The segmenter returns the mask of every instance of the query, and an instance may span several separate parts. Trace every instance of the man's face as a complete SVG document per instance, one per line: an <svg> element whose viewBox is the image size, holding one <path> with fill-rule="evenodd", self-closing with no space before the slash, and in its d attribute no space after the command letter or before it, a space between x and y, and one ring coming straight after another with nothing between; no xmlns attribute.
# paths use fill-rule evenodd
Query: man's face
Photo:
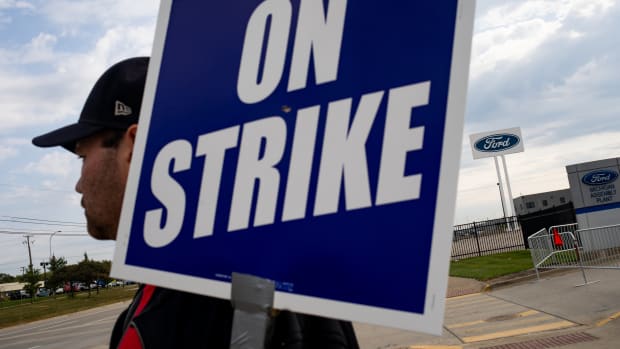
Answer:
<svg viewBox="0 0 620 349"><path fill-rule="evenodd" d="M82 160L81 176L76 185L76 191L82 195L81 203L84 208L87 224L87 228L90 235L97 239L107 240L116 238L123 197L127 176L127 168L123 163L120 149L113 147L103 147L102 142L107 133L103 132L88 137L77 142L75 152Z"/></svg>

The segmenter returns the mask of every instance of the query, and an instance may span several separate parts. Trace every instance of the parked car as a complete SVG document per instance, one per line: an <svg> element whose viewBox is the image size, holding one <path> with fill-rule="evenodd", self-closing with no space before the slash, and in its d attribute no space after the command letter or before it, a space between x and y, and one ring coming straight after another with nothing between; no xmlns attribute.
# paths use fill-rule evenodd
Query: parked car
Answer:
<svg viewBox="0 0 620 349"><path fill-rule="evenodd" d="M83 291L88 290L88 286L85 284L81 282L77 282L73 284L73 290L77 292L79 291Z"/></svg>
<svg viewBox="0 0 620 349"><path fill-rule="evenodd" d="M49 290L45 288L39 288L37 292L36 291L36 296L39 297L46 297L50 295L50 290Z"/></svg>
<svg viewBox="0 0 620 349"><path fill-rule="evenodd" d="M9 299L13 300L17 300L25 298L31 298L31 296L27 291L23 290L16 290L18 291L13 291L9 293Z"/></svg>
<svg viewBox="0 0 620 349"><path fill-rule="evenodd" d="M18 291L10 291L12 292L8 292L8 296L10 300L18 300L22 298L20 292Z"/></svg>
<svg viewBox="0 0 620 349"><path fill-rule="evenodd" d="M55 290L55 294L62 294L64 293L64 289L63 287L59 287Z"/></svg>
<svg viewBox="0 0 620 349"><path fill-rule="evenodd" d="M125 283L121 280L113 280L107 284L107 287L112 287L123 286L124 284Z"/></svg>

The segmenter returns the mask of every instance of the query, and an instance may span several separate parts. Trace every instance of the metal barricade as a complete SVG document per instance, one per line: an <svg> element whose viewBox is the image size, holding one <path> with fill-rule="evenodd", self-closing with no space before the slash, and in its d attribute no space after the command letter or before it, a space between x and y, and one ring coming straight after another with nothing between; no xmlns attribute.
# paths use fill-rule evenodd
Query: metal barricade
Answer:
<svg viewBox="0 0 620 349"><path fill-rule="evenodd" d="M558 227L552 227L549 232L547 229L542 229L528 238L532 259L537 276L539 279L539 269L546 269L575 268L580 266L577 256L578 252L577 246L578 246L575 236L568 227L565 229L558 229Z"/></svg>
<svg viewBox="0 0 620 349"><path fill-rule="evenodd" d="M542 229L528 238L532 259L538 279L540 269L581 268L584 280L584 284L588 284L584 269L588 268L611 269L620 269L620 225L583 229L577 229L577 224L567 224L569 225L553 226L548 229Z"/></svg>
<svg viewBox="0 0 620 349"><path fill-rule="evenodd" d="M585 267L596 269L620 269L620 225L613 225L601 227L585 229L581 229L576 232L577 239L579 242L581 258Z"/></svg>

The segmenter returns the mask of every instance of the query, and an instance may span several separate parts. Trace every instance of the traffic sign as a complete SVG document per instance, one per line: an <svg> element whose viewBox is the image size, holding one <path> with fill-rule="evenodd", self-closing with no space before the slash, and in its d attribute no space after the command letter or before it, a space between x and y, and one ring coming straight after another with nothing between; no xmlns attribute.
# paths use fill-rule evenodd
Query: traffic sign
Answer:
<svg viewBox="0 0 620 349"><path fill-rule="evenodd" d="M217 2L165 0L161 5L139 128L121 220L112 272L114 276L217 297L230 298L230 275L235 272L271 279L276 283L275 308L441 334L459 162L474 10L474 1L396 1L381 5L372 1L253 0Z"/></svg>

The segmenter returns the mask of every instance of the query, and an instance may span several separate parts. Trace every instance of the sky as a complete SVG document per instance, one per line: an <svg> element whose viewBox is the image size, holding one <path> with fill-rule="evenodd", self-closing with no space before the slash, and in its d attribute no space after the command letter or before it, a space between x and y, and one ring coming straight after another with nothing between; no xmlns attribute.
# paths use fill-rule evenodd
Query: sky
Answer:
<svg viewBox="0 0 620 349"><path fill-rule="evenodd" d="M455 224L502 217L502 210L493 158L473 160L468 134L517 127L521 128L525 152L505 156L513 197L547 191L568 188L566 165L618 156L620 148L620 55L620 6L616 0L558 0L542 1L478 0L476 10L455 217ZM84 253L95 260L112 259L114 243L94 240L87 235L79 196L74 190L81 163L76 156L60 148L40 149L31 144L32 137L76 121L86 96L99 75L113 63L128 57L151 54L158 9L158 1L145 0L0 0L0 273L20 274L29 261L25 235L30 234L32 262L36 267L52 253L74 263L84 258Z"/></svg>

